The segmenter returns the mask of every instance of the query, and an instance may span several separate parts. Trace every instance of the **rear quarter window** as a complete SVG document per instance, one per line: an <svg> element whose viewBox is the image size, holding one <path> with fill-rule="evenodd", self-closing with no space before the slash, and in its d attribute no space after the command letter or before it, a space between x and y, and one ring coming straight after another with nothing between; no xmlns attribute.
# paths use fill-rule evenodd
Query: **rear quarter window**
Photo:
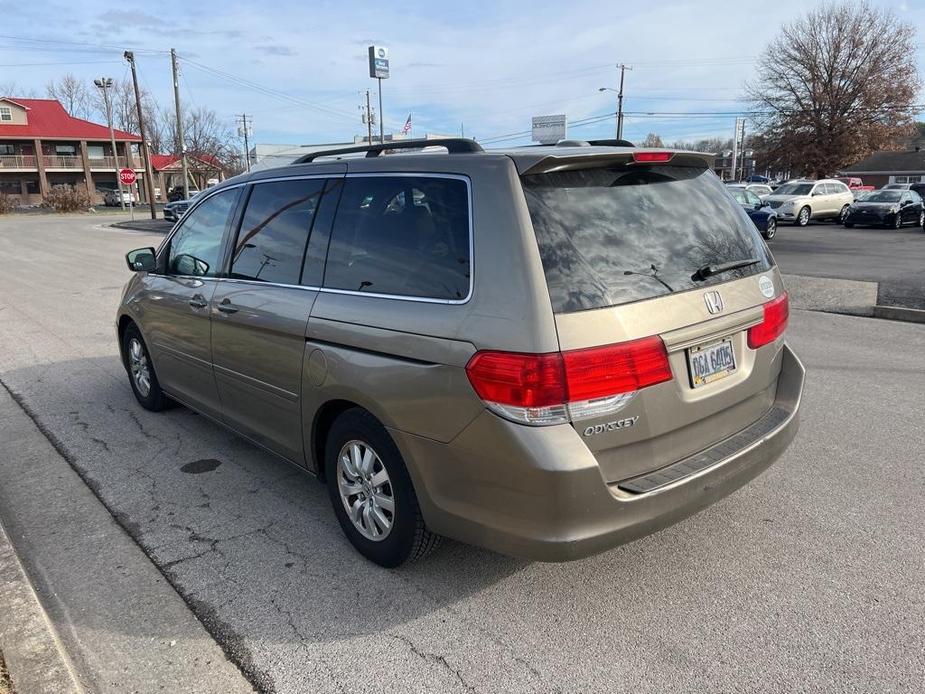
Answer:
<svg viewBox="0 0 925 694"><path fill-rule="evenodd" d="M324 287L363 293L454 301L468 298L470 283L470 230L468 185L462 178L376 175L347 177L333 226L324 279Z"/></svg>
<svg viewBox="0 0 925 694"><path fill-rule="evenodd" d="M702 287L766 271L773 264L754 224L711 170L685 167L631 165L523 176L522 182L537 240L554 311L571 312L613 306ZM752 265L701 280L694 278L700 267L747 259L758 261Z"/></svg>

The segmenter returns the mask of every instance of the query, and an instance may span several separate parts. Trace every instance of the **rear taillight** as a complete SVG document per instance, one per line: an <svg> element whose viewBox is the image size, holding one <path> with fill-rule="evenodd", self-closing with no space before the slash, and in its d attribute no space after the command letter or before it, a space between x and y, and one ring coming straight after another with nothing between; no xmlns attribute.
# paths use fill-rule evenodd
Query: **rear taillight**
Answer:
<svg viewBox="0 0 925 694"><path fill-rule="evenodd" d="M512 420L535 425L563 423L572 420L601 415L620 410L641 388L670 380L672 376L664 343L656 336L607 346L547 354L530 354L488 351L479 352L471 358L466 368L469 380L479 397L495 412Z"/></svg>
<svg viewBox="0 0 925 694"><path fill-rule="evenodd" d="M785 291L778 297L763 305L764 313L763 322L748 329L747 339L749 348L755 349L772 342L783 334L787 326L789 315L789 301L788 296Z"/></svg>

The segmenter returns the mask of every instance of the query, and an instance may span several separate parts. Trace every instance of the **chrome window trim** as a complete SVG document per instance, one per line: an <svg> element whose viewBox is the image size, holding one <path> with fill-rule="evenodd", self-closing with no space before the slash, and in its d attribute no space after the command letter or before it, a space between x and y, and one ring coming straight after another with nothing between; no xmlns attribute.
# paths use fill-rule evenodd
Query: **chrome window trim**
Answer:
<svg viewBox="0 0 925 694"><path fill-rule="evenodd" d="M256 181L247 181L225 186L206 195L196 202L174 226L158 249L158 255L169 242L182 225L183 221L205 200L223 191L243 186L290 180L329 178L411 177L462 180L466 185L467 193L470 276L467 296L462 299L447 299L380 293L364 292L308 285L297 285L232 278L195 276L147 273L156 276L207 281L250 284L258 286L308 290L321 293L415 302L432 304L455 305L467 304L472 298L474 290L474 229L473 206L471 180L467 175L459 174L420 172L364 172L348 173L310 174L301 174L263 179Z"/></svg>

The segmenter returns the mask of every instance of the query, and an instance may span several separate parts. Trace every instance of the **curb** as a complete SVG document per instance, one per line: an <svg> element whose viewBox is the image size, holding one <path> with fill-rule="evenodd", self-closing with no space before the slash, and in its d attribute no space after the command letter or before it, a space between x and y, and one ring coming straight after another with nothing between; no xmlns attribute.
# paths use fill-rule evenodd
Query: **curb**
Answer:
<svg viewBox="0 0 925 694"><path fill-rule="evenodd" d="M925 324L925 310L895 306L886 306L878 305L873 308L873 317L883 319Z"/></svg>
<svg viewBox="0 0 925 694"><path fill-rule="evenodd" d="M4 619L0 621L0 648L15 691L39 694L80 694L84 691L78 684L71 664L63 650L56 634L2 526L0 526L0 605L3 605Z"/></svg>

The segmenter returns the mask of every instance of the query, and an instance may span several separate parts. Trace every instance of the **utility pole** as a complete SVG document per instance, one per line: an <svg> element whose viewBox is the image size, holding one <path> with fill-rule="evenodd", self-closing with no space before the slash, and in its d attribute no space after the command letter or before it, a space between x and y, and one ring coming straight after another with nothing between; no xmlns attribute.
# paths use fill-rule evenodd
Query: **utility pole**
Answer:
<svg viewBox="0 0 925 694"><path fill-rule="evenodd" d="M180 102L179 90L178 67L176 53L175 49L170 48L174 94L178 143L180 150L183 181L183 193L185 201L189 199L188 167Z"/></svg>
<svg viewBox="0 0 925 694"><path fill-rule="evenodd" d="M249 173L250 170L249 149L249 140L250 128L252 125L252 116L251 119L251 126L248 125L248 115L242 113L238 118L238 122L240 123L239 130L239 135L242 135L244 140L245 153L246 169Z"/></svg>
<svg viewBox="0 0 925 694"><path fill-rule="evenodd" d="M100 78L94 80L94 84L101 90L103 94L112 151L113 155L115 176L119 192L120 203L122 211L125 212L125 205L123 189L121 183L120 170L114 134L111 103L108 89L112 88L113 80L110 78Z"/></svg>
<svg viewBox="0 0 925 694"><path fill-rule="evenodd" d="M620 72L620 83L618 95L617 120L616 137L618 140L622 139L623 125L623 96L625 72L627 69L632 70L632 68L621 63L619 66Z"/></svg>
<svg viewBox="0 0 925 694"><path fill-rule="evenodd" d="M744 118L736 117L734 135L732 142L733 149L732 150L730 172L730 180L736 180L738 168L738 156L739 150L740 132L744 127Z"/></svg>
<svg viewBox="0 0 925 694"><path fill-rule="evenodd" d="M154 196L153 173L151 165L150 153L144 127L144 119L134 56L133 52L125 50L124 55L125 59L130 63L134 90L139 128L139 134L142 140L141 144L142 154L145 166L145 182L151 217L153 219L157 219ZM126 143L126 147L130 146Z"/></svg>
<svg viewBox="0 0 925 694"><path fill-rule="evenodd" d="M741 128L741 142L740 146L741 154L741 170L739 180L744 180L746 169L746 160L745 137L745 120L743 117Z"/></svg>
<svg viewBox="0 0 925 694"><path fill-rule="evenodd" d="M371 110L370 96L370 92L367 88L366 93L366 116L368 136L367 139L367 143L371 145L372 143L372 136L373 114Z"/></svg>

